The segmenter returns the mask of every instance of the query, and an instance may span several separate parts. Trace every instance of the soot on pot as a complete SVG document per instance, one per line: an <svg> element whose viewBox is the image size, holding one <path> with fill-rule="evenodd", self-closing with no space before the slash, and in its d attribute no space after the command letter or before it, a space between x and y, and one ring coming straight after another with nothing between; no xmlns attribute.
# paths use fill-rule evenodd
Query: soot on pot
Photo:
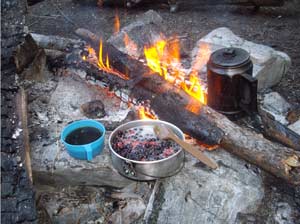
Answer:
<svg viewBox="0 0 300 224"><path fill-rule="evenodd" d="M174 142L169 140L161 140L157 138L153 131L147 131L147 128L141 127L136 128L132 128L125 131L119 131L116 135L112 142L113 149L120 155L128 159L139 161L151 161L160 160L169 157L180 150L180 146Z"/></svg>

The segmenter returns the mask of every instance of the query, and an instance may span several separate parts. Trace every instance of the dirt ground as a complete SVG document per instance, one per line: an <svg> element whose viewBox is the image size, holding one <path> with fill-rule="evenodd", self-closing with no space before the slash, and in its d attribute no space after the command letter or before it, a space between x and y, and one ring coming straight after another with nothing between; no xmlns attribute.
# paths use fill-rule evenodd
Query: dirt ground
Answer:
<svg viewBox="0 0 300 224"><path fill-rule="evenodd" d="M153 4L132 9L109 7L100 8L95 5L96 0L86 0L82 1L70 0L46 0L28 8L28 12L26 23L30 31L44 34L59 35L69 37L75 37L74 30L80 27L89 29L105 38L109 38L113 32L113 25L116 9L118 12L122 27L134 20L139 15L150 9L156 10L163 18L166 28L167 35L179 34L188 36L191 48L193 47L196 41L214 29L220 27L228 27L235 33L248 40L267 45L279 50L287 53L292 59L292 65L287 74L277 86L272 88L281 94L291 103L296 107L300 109L300 2L296 0L287 0L284 7L274 8L261 8L257 12L252 7L220 5L218 6L209 6L201 4L187 7L183 2L178 12L173 14L169 12L168 8L164 5L160 4Z"/></svg>

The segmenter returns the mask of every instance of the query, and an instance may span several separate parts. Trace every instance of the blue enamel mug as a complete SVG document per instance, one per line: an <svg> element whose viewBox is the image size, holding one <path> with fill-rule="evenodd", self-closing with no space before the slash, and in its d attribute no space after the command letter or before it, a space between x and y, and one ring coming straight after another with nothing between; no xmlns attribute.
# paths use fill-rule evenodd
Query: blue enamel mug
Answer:
<svg viewBox="0 0 300 224"><path fill-rule="evenodd" d="M77 159L87 160L91 161L96 155L100 154L104 147L105 132L105 128L103 124L94 120L78 120L80 121L75 121L66 126L61 133L61 140L65 146L69 154L73 157ZM100 137L93 141L87 144L78 145L72 144L67 143L66 140L67 136L74 131L81 128L85 128L86 127L96 128L101 134Z"/></svg>

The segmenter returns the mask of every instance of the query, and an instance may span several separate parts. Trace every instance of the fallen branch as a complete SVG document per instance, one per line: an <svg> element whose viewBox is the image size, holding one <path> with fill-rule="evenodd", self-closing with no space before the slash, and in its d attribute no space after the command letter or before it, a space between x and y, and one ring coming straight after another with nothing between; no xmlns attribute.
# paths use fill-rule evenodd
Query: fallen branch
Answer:
<svg viewBox="0 0 300 224"><path fill-rule="evenodd" d="M23 132L24 143L25 153L25 164L29 179L30 179L31 184L33 183L32 170L30 152L30 145L29 136L28 123L28 119L27 100L27 96L25 90L22 88L21 88L19 96L20 101L19 104L19 112L21 119L22 126Z"/></svg>

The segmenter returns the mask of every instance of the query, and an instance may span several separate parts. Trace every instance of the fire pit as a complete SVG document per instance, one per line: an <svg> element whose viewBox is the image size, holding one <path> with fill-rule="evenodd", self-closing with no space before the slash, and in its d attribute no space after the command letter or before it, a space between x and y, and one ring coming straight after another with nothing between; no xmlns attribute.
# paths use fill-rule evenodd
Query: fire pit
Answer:
<svg viewBox="0 0 300 224"><path fill-rule="evenodd" d="M171 176L178 172L183 166L184 153L180 147L171 141L161 140L156 139L153 129L155 125L163 124L173 130L176 135L182 139L184 139L183 132L175 126L169 123L157 120L139 120L135 121L132 121L118 127L109 137L109 148L110 148L113 166L123 175L132 179L139 180L151 180Z"/></svg>
<svg viewBox="0 0 300 224"><path fill-rule="evenodd" d="M35 184L58 187L56 198L44 191L42 196L38 198L38 204L52 222L62 223L70 216L70 223L107 222L115 223L120 220L125 223L178 223L236 223L249 221L257 223L272 222L285 222L293 223L299 221L299 194L288 188L284 181L299 184L299 153L293 150L298 144L296 135L289 148L265 139L259 130L255 133L250 122L254 121L250 116L247 123L233 122L209 107L210 103L206 101L207 77L206 63L211 53L222 47L241 47L250 53L253 64L253 77L257 77L259 89L280 73L287 70L281 54L275 54L274 50L236 38L228 44L222 44L228 35L222 33L227 30L221 27L207 36L214 36L198 44L194 54L188 57L192 52L185 45L186 41L191 41L190 48L197 39L213 27L228 24L239 33L250 31L245 34L248 38L253 37L270 45L275 44L264 36L256 35L265 32L265 16L255 19L251 19L237 15L231 20L227 18L230 12L226 11L221 24L210 21L220 17L220 11L210 10L187 14L182 12L179 17L164 21L171 29L166 32L158 32L151 21L149 27L140 18L134 25L131 21L136 13L119 12L120 18L126 17L127 28L119 24L119 30L107 40L114 16L100 9L101 13L83 13L83 9L67 1L66 6L56 3L71 20L86 15L92 15L88 22L80 21L76 25L85 24L96 33L102 35L86 42L62 38L54 38L57 45L40 45L48 41L52 36L45 36L38 42L35 37L40 35L33 35L33 40L38 43L36 48L25 48L25 56L15 57L20 67L24 59L34 58L17 80L28 92L29 122L21 133L25 133L28 125L30 138L33 179ZM219 150L202 153L209 154L218 163L219 169L211 170L190 155L184 155L180 149L176 152L163 148L158 155L152 153L157 145L163 147L152 135L147 136L149 155L136 155L134 144L127 153L123 144L131 136L126 136L134 127L128 127L119 131L111 141L112 149L105 147L102 154L91 161L76 160L70 156L57 138L61 129L71 120L91 118L103 121L108 131L112 131L121 124L137 118L136 106L143 105L141 112L146 116L149 111L159 118L174 124L190 136L200 141L199 146L203 149L207 144ZM34 20L27 23L32 31L53 34L62 34L74 38L63 25L61 30L44 25L42 30L38 30L32 23L37 21L36 15L49 18L58 16L50 13L48 1L45 7L39 7L38 12L34 11ZM174 174L181 171L170 178L149 182L133 181L122 176L137 180L147 180ZM280 18L270 18L267 23L271 25L273 20L286 22L282 13ZM81 200L77 199L69 186L80 186L76 192ZM264 170L283 179L275 182ZM291 38L284 34L280 38L280 45ZM6 182L3 188L5 192L11 190L10 186ZM17 210L24 202L27 209L27 200L17 203ZM284 33L282 25L273 31ZM64 16L60 16L54 24L60 24ZM247 21L246 25L239 29L241 21ZM248 27L251 22L256 21L257 26ZM70 42L67 46L61 47L59 43ZM236 99L239 103L240 98L247 95L239 94ZM262 76L267 73L272 75L263 80ZM146 145L141 144L141 150L145 151ZM21 130L16 129L14 138ZM101 27L93 24L100 21ZM12 210L11 203L5 202ZM171 34L181 34L175 38ZM245 93L244 88L240 88L241 93ZM244 108L234 107L238 111ZM184 160L184 168L180 170ZM170 173L164 173L169 169ZM285 187L280 189L281 184Z"/></svg>

